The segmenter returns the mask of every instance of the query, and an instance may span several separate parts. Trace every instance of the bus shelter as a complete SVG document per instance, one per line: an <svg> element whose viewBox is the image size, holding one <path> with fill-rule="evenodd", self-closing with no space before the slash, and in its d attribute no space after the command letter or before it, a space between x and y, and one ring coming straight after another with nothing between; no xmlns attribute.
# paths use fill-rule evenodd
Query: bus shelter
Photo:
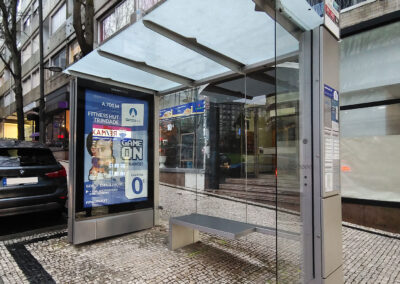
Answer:
<svg viewBox="0 0 400 284"><path fill-rule="evenodd" d="M201 240L199 232L233 239L244 238L249 250L265 245L273 253L259 261L273 263L276 282L343 283L342 262L341 210L339 164L339 47L339 16L335 1L275 0L166 0L152 11L123 30L67 69L66 73L76 77L71 86L71 114L69 240L76 244L148 228L169 221L170 248L179 247Z"/></svg>

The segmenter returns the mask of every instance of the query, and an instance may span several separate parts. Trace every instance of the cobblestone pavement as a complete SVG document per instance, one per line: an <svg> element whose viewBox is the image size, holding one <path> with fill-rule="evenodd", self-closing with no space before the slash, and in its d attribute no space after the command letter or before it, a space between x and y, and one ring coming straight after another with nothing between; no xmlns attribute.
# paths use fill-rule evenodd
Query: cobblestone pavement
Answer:
<svg viewBox="0 0 400 284"><path fill-rule="evenodd" d="M151 229L74 247L67 242L66 230L61 230L20 237L0 242L0 283L168 283L172 282L183 283L275 283L276 264L275 259L275 237L254 233L235 241L224 239L209 235L201 234L201 242L172 252L167 249L167 233L168 217L197 211L238 220L272 226L278 216L278 227L290 228L295 231L299 226L297 216L288 212L279 212L277 217L271 209L214 197L199 195L186 191L162 186L160 192L161 215L162 219L161 225ZM400 283L400 235L392 234L345 223L343 227L344 259L344 271L346 283ZM279 283L296 283L300 272L300 249L299 242L278 238L279 262Z"/></svg>

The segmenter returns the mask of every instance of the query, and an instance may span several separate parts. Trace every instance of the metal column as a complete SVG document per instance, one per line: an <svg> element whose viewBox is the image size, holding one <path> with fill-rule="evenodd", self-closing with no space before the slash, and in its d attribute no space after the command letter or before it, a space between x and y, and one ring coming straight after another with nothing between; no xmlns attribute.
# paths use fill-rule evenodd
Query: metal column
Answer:
<svg viewBox="0 0 400 284"><path fill-rule="evenodd" d="M313 87L312 108L313 142L312 150L313 164L313 184L314 246L314 272L316 283L343 283L342 254L341 202L340 185L339 132L339 91L339 68L340 60L338 40L323 25L313 30L312 43L312 77Z"/></svg>

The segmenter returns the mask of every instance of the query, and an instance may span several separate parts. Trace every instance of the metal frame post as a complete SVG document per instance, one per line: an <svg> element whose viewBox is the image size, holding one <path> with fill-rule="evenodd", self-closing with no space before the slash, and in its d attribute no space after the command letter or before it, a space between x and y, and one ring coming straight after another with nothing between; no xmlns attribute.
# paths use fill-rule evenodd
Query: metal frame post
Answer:
<svg viewBox="0 0 400 284"><path fill-rule="evenodd" d="M315 283L343 283L342 254L341 213L340 179L335 179L333 188L328 188L327 184L328 174L328 169L333 171L335 175L340 173L339 157L334 157L336 155L333 151L334 143L338 143L339 140L332 142L327 134L327 132L334 132L326 123L334 119L332 117L333 106L329 105L331 99L326 95L325 86L338 90L339 88L339 67L340 61L338 40L323 25L313 30L312 69L313 85L312 118L313 140L313 196L314 234L314 267ZM333 147L328 147L331 142Z"/></svg>

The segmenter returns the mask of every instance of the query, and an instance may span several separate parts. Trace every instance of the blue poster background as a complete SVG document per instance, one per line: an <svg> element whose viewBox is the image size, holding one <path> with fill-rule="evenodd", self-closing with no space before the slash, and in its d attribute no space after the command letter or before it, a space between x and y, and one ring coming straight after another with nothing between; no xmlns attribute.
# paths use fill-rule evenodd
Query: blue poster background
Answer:
<svg viewBox="0 0 400 284"><path fill-rule="evenodd" d="M84 162L84 182L83 207L86 208L147 200L148 194L148 117L149 107L147 101L89 90L85 90L85 110L84 133L85 137Z"/></svg>

